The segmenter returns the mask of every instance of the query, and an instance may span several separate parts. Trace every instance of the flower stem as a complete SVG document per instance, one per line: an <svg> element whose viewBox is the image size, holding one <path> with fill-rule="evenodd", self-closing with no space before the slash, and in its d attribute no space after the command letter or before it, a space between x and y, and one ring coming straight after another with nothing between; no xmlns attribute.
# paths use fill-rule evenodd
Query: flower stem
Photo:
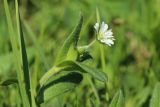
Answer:
<svg viewBox="0 0 160 107"><path fill-rule="evenodd" d="M94 40L88 45L87 46L88 48L92 46L96 41L96 39Z"/></svg>
<svg viewBox="0 0 160 107"><path fill-rule="evenodd" d="M80 46L79 45L78 50L85 50L91 47L96 41L96 39L94 40L89 44L84 46Z"/></svg>
<svg viewBox="0 0 160 107"><path fill-rule="evenodd" d="M101 63L103 72L105 72L106 68L106 67L105 64L106 66L105 60L104 49L103 44L100 44L100 51ZM106 97L107 102L109 99L109 95L108 91L107 80L105 83Z"/></svg>
<svg viewBox="0 0 160 107"><path fill-rule="evenodd" d="M106 69L105 64L106 66L105 60L104 49L103 44L99 44L100 50L101 63L103 72L105 72ZM108 102L109 96L108 91L107 82L105 82L105 84L106 96L107 96L106 99ZM96 12L97 22L100 23L100 16L98 8L97 7Z"/></svg>
<svg viewBox="0 0 160 107"><path fill-rule="evenodd" d="M102 70L105 71L105 61L104 48L102 44L100 44L100 54L101 60Z"/></svg>

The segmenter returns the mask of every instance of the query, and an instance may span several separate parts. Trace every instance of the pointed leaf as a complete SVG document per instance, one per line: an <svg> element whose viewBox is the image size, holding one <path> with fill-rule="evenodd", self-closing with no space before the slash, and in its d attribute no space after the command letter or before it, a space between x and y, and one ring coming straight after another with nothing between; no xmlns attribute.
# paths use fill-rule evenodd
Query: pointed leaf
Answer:
<svg viewBox="0 0 160 107"><path fill-rule="evenodd" d="M20 93L22 97L21 96L22 100L23 106L28 105L29 107L29 103L27 97L25 88L23 80L23 74L21 68L21 62L19 56L18 41L15 35L14 28L12 21L11 16L9 9L8 2L7 0L4 0L4 5L7 21L8 27L10 38L12 48L13 52L13 56L14 60L12 61L15 61L16 71L18 82L19 87L20 89ZM17 0L15 0L16 6L17 4L16 8L16 10L18 5Z"/></svg>
<svg viewBox="0 0 160 107"><path fill-rule="evenodd" d="M91 75L93 77L103 82L107 82L107 77L105 73L96 69L85 65L75 61L63 61L62 63L52 68L42 76L40 80L39 85L42 86L45 84L46 84L46 83L49 79L53 77L58 73L63 70L68 71L66 72L70 71L74 71L72 70L82 73L87 73Z"/></svg>
<svg viewBox="0 0 160 107"><path fill-rule="evenodd" d="M18 33L20 40L21 54L22 60L23 72L25 84L26 92L28 96L30 103L31 106L31 96L30 89L31 91L30 87L31 89L30 84L30 78L28 65L28 61L27 56L25 43L22 29L20 16L19 11L18 2L16 2L16 15L17 23Z"/></svg>
<svg viewBox="0 0 160 107"><path fill-rule="evenodd" d="M40 104L48 100L64 93L74 89L76 86L77 85L81 82L82 78L83 78L81 74L76 72L70 71L71 72L62 71L60 72L56 75L49 79L44 85L40 87L36 98L37 103Z"/></svg>
<svg viewBox="0 0 160 107"><path fill-rule="evenodd" d="M154 89L151 100L150 101L150 106L148 107L160 107L160 83L157 83Z"/></svg>
<svg viewBox="0 0 160 107"><path fill-rule="evenodd" d="M73 31L68 37L65 41L63 45L62 44L62 48L61 48L57 58L56 60L56 64L60 62L66 58L69 50L71 46L73 46L75 51L76 51L78 41L80 32L81 30L82 25L83 21L83 18L81 14L80 17L79 21L77 25L74 29Z"/></svg>
<svg viewBox="0 0 160 107"><path fill-rule="evenodd" d="M138 93L136 96L136 100L137 98L136 103L136 107L141 107L147 100L150 94L150 87L146 87L144 88L140 91Z"/></svg>
<svg viewBox="0 0 160 107"><path fill-rule="evenodd" d="M66 68L71 70L71 69L80 71L81 72L87 73L91 75L93 77L103 82L107 82L107 77L105 73L96 69L83 64L75 61L65 61L58 65L59 67L64 66L66 66Z"/></svg>
<svg viewBox="0 0 160 107"><path fill-rule="evenodd" d="M124 103L124 98L121 90L117 92L113 98L111 103L109 107L124 107L125 106Z"/></svg>

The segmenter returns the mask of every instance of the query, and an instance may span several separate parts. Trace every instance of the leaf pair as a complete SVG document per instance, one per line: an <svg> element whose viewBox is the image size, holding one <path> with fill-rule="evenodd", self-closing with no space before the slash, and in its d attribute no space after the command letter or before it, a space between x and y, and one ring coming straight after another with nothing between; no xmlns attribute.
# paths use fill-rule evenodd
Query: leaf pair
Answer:
<svg viewBox="0 0 160 107"><path fill-rule="evenodd" d="M37 103L43 103L45 101L49 100L51 98L55 97L60 94L60 92L63 93L67 91L71 90L77 85L81 82L82 78L82 73L87 73L91 75L93 77L103 82L105 82L107 81L107 77L106 77L105 73L101 72L102 71L97 70L85 65L75 61L65 61L54 67L49 71L41 78L38 90L38 93L36 99L37 99ZM59 87L59 92L57 92L55 88L55 87ZM52 92L52 94L48 94ZM69 79L68 77L69 75ZM61 81L62 80L64 81Z"/></svg>

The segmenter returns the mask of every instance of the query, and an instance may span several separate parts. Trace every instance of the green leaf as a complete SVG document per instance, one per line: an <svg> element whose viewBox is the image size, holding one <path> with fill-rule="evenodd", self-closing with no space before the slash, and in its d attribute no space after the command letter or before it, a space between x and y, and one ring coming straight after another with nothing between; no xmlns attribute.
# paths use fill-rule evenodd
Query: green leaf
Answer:
<svg viewBox="0 0 160 107"><path fill-rule="evenodd" d="M38 104L40 104L48 100L64 93L74 89L81 81L83 77L82 76L81 74L75 71L74 73L74 71L70 71L66 72L67 71L63 71L59 72L55 75L50 78L44 85L39 88L38 93L36 97L36 100Z"/></svg>
<svg viewBox="0 0 160 107"><path fill-rule="evenodd" d="M13 84L18 84L18 80L14 78L9 78L11 79L4 80L4 81L0 83L1 86L7 86Z"/></svg>
<svg viewBox="0 0 160 107"><path fill-rule="evenodd" d="M160 83L157 83L154 89L151 100L150 101L150 106L148 107L160 107Z"/></svg>
<svg viewBox="0 0 160 107"><path fill-rule="evenodd" d="M52 68L41 77L39 84L41 86L43 86L48 80L61 71L65 70L66 71L74 71L72 70L82 73L88 73L93 77L103 82L106 82L107 81L107 77L105 73L96 69L85 65L75 61L63 61L63 62L56 66Z"/></svg>
<svg viewBox="0 0 160 107"><path fill-rule="evenodd" d="M17 25L18 33L20 41L21 53L22 60L23 72L25 84L26 92L28 96L30 104L31 105L32 103L31 100L32 102L31 97L31 93L30 89L31 91L30 81L30 77L28 65L28 61L27 56L25 43L22 29L20 16L19 11L18 2L16 2L16 13Z"/></svg>
<svg viewBox="0 0 160 107"><path fill-rule="evenodd" d="M57 66L53 67L42 76L39 82L39 86L42 87L50 78L55 77L53 76L60 72L60 70L61 70L65 67L55 67Z"/></svg>
<svg viewBox="0 0 160 107"><path fill-rule="evenodd" d="M83 64L75 61L65 61L58 65L60 67L66 66L66 69L73 70L77 70L81 72L90 74L91 76L103 82L106 82L107 81L107 77L105 73L96 69Z"/></svg>
<svg viewBox="0 0 160 107"><path fill-rule="evenodd" d="M105 73L102 72L85 65L74 61L65 61L63 62L55 67L54 67L45 74L44 75L40 80L39 86L38 89L37 99L37 103L41 103L49 99L62 93L66 92L66 90L70 90L74 88L76 83L76 85L82 80L77 78L76 75L80 77L80 73L88 73L95 78L101 81L105 82L107 81L107 77L106 77ZM75 76L71 76L74 77L71 79L67 77L69 79L62 79L67 75L71 73L73 74L73 71ZM58 89L56 88L54 89L53 87L60 87L58 92L56 91L55 92L57 93L47 94L50 92ZM63 84L63 85L58 86L55 84ZM79 80L77 81L79 82L75 82L75 81ZM63 81L59 81L62 80L64 80ZM70 81L69 83L67 82ZM47 85L50 84L52 85ZM64 84L62 83L64 82ZM55 82L56 81L58 82ZM74 85L73 83L74 82ZM48 90L50 91L47 91ZM49 96L50 95L52 96Z"/></svg>
<svg viewBox="0 0 160 107"><path fill-rule="evenodd" d="M140 107L146 102L148 97L149 97L150 93L150 87L145 87L137 93L136 98L136 105L134 106L139 107Z"/></svg>
<svg viewBox="0 0 160 107"><path fill-rule="evenodd" d="M117 92L113 98L111 103L109 107L124 107L125 106L124 103L124 98L121 90Z"/></svg>
<svg viewBox="0 0 160 107"><path fill-rule="evenodd" d="M67 55L68 57L68 53L71 47L72 48L73 48L74 51L77 51L76 47L77 49L77 45L79 37L79 36L81 29L83 21L83 17L81 14L80 17L79 21L77 25L72 32L65 41L63 45L62 44L62 48L61 48L57 58L56 60L56 64L59 63L65 59L66 59Z"/></svg>
<svg viewBox="0 0 160 107"><path fill-rule="evenodd" d="M75 49L73 45L71 45L66 56L65 60L76 60L78 55L78 51L76 50Z"/></svg>

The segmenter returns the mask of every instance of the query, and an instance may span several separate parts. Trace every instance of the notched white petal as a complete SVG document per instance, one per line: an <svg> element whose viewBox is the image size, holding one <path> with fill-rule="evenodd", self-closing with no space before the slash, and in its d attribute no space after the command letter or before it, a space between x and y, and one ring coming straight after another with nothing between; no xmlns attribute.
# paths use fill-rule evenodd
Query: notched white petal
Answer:
<svg viewBox="0 0 160 107"><path fill-rule="evenodd" d="M105 36L112 36L113 34L114 33L110 31L106 31L108 32L105 32Z"/></svg>
<svg viewBox="0 0 160 107"><path fill-rule="evenodd" d="M99 27L99 23L96 23L94 26L94 27L98 33Z"/></svg>
<svg viewBox="0 0 160 107"><path fill-rule="evenodd" d="M101 26L100 31L103 32L107 31L108 27L108 25L103 22L102 22Z"/></svg>

